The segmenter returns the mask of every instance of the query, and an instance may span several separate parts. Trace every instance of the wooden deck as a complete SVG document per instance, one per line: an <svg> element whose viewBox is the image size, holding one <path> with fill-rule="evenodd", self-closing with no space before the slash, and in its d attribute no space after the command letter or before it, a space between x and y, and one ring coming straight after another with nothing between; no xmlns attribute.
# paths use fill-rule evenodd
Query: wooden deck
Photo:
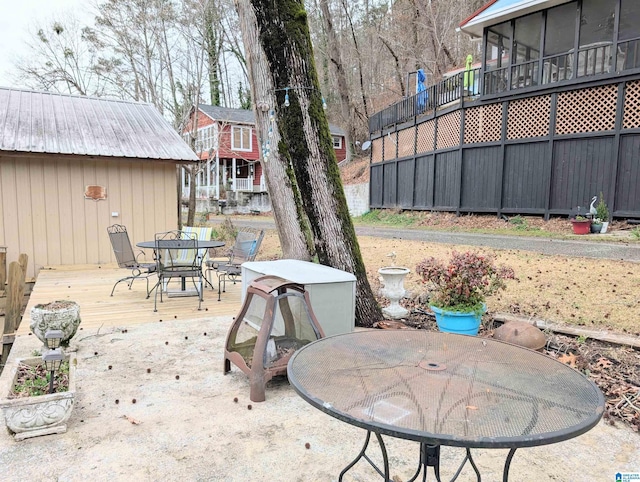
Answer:
<svg viewBox="0 0 640 482"><path fill-rule="evenodd" d="M110 295L112 287L117 280L129 274L128 270L118 268L114 265L90 266L58 266L45 268L40 271L16 335L24 335L30 333L30 311L34 305L59 300L71 300L79 303L82 321L81 328L85 330L96 330L102 327L128 327L133 325L171 319L195 319L218 316L235 316L241 308L241 283L227 283L226 292L222 294L222 300L218 302L218 293L210 288L205 288L202 310L198 311L198 297L163 297L163 303L158 299L158 311L154 313L154 293L146 300L146 284L144 279L136 280L130 291L124 281L118 285L112 298ZM152 287L156 278L150 276L149 281ZM217 289L216 278L213 274L214 285Z"/></svg>

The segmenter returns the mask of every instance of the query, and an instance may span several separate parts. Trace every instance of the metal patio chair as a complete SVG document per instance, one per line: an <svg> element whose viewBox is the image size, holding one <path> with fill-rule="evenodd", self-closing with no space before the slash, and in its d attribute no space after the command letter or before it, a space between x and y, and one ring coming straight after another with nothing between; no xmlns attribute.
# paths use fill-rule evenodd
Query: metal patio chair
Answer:
<svg viewBox="0 0 640 482"><path fill-rule="evenodd" d="M191 278L199 298L198 310L201 310L201 303L203 299L203 278L202 263L199 257L198 239L196 234L175 230L156 234L155 238L156 270L158 278L154 300L154 312L157 312L157 302L158 292L160 292L160 302L163 302L163 288L173 277L182 279ZM185 258L184 252L188 253Z"/></svg>
<svg viewBox="0 0 640 482"><path fill-rule="evenodd" d="M120 279L115 283L112 289L111 295L112 297L116 286L123 281L128 281L129 290L135 279L142 278L146 278L147 288L147 298L150 298L149 283L148 278L156 272L156 263L142 263L138 262L132 246L125 226L117 224L107 227L109 236L118 265L121 268L131 269L131 275ZM143 255L144 251L139 251L138 256Z"/></svg>
<svg viewBox="0 0 640 482"><path fill-rule="evenodd" d="M235 284L241 276L241 266L244 262L253 261L258 253L264 234L264 230L258 230L250 228L246 228L238 232L233 246L226 259L215 261L211 260L207 262L207 272L215 271L218 278L218 301L221 301L221 292L226 292L226 281L229 280Z"/></svg>

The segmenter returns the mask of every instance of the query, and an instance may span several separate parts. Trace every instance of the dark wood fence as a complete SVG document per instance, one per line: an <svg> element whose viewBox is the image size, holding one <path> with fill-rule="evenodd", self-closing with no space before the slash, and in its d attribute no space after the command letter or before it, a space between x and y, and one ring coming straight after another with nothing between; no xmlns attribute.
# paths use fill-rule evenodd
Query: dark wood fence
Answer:
<svg viewBox="0 0 640 482"><path fill-rule="evenodd" d="M533 138L507 139L507 124L508 100L504 100L500 141L464 143L465 110L483 103L475 102L434 114L424 121L438 122L438 116L460 110L461 145L445 149L434 149L409 156L372 162L370 169L370 208L398 208L410 210L429 210L518 214L569 215L588 211L592 197L603 193L613 217L622 218L640 218L640 82L637 77L616 83L610 90L617 95L610 108L612 129L598 131L589 126L584 129L591 132L566 133L568 126L559 135L555 128L558 94L551 92L550 125L547 135ZM600 122L598 116L602 117L596 106L586 105L577 96L575 116L584 116L585 108L593 111L594 123ZM372 139L384 145L390 134L386 133ZM413 126L417 135L422 119L415 119ZM564 103L564 118L574 122ZM407 123L396 130L407 130ZM584 95L593 95L583 87Z"/></svg>

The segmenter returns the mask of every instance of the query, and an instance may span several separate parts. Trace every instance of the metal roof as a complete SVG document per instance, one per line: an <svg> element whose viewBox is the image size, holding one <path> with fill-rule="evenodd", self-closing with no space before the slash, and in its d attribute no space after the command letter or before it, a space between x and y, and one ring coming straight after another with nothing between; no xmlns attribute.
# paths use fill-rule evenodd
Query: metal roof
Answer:
<svg viewBox="0 0 640 482"><path fill-rule="evenodd" d="M42 92L0 87L0 151L60 154L182 161L198 161L197 156L163 117L153 105L143 103Z"/></svg>
<svg viewBox="0 0 640 482"><path fill-rule="evenodd" d="M224 122L230 122L244 124L255 125L255 116L253 110L230 108L209 105L203 104L199 104L199 109L213 120ZM345 136L345 132L339 127L329 123L330 134Z"/></svg>
<svg viewBox="0 0 640 482"><path fill-rule="evenodd" d="M460 24L460 30L470 35L477 37L482 37L484 28L504 22L514 18L522 16L565 3L573 0L492 0Z"/></svg>

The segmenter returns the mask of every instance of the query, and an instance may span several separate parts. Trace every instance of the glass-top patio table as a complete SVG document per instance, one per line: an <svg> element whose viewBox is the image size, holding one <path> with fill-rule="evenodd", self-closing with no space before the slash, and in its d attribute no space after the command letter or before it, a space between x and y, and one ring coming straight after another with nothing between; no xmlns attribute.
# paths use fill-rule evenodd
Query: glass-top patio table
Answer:
<svg viewBox="0 0 640 482"><path fill-rule="evenodd" d="M503 481L508 479L509 468L516 449L560 442L585 433L597 424L604 412L605 400L597 386L576 370L540 353L491 339L419 330L365 330L321 339L298 350L288 363L288 379L300 396L315 407L340 420L367 430L364 446L356 458L341 472L339 480L362 458L368 461L385 480L389 481L389 463L382 435L420 442L420 461L411 481L416 480L422 469L425 481L428 466L434 467L436 479L440 481L439 464L441 446L466 447L466 455L452 481L458 476L468 460L480 482L480 474L471 455L471 448L510 448L503 470ZM366 453L372 432L376 436L382 452L383 468L377 467Z"/></svg>

